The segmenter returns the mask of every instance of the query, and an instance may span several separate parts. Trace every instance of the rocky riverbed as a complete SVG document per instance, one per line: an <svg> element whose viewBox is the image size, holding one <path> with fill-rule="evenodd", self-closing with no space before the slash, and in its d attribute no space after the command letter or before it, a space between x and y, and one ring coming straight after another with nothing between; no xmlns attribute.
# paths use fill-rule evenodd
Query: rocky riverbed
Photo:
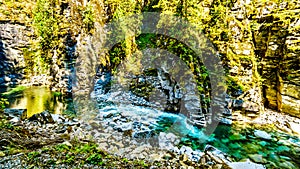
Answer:
<svg viewBox="0 0 300 169"><path fill-rule="evenodd" d="M269 120L263 121L265 117L263 113L261 119L251 120L252 127L249 126L250 122L246 123L242 123L234 122L235 129L216 130L215 136L208 138L208 143L202 144L188 137L181 137L175 133L161 131L156 135L149 137L134 137L134 131L128 132L139 125L143 126L144 123L127 126L122 124L129 123L115 120L115 123L120 125L110 126L108 118L115 118L119 116L114 116L108 117L109 113L97 115L93 120L85 121L64 116L45 112L35 115L28 119L22 119L25 110L19 110L7 109L1 116L3 125L5 119L9 121L5 127L1 129L1 155L3 157L0 163L0 168L23 168L29 167L33 164L46 168L74 168L78 167L87 168L94 168L103 165L88 163L89 154L78 157L73 153L74 159L73 160L77 159L82 162L67 163L66 152L52 151L52 149L58 149L57 146L63 146L66 150L78 146L93 142L102 150L115 158L111 158L103 159L111 164L134 167L134 165L144 168L153 167L171 166L197 168L215 168L228 167L236 168L241 165L249 167L286 168L297 168L299 159L300 145L299 136L293 133L288 134L274 125L265 126L268 122L271 124L271 119L281 119L278 121L292 122L296 123L298 119L290 116L286 117L281 114L274 112L268 112L269 116ZM35 160L29 160L28 156L31 152L31 156L36 154ZM145 161L145 166L141 165L135 160ZM222 135L217 132L228 131ZM126 119L120 115L119 119ZM50 151L44 151L45 148Z"/></svg>
<svg viewBox="0 0 300 169"><path fill-rule="evenodd" d="M4 157L0 164L0 168L25 168L34 165L46 168L93 168L103 166L110 168L118 166L136 168L162 167L205 168L251 168L299 168L299 152L300 148L299 129L300 122L298 118L268 110L260 111L250 104L255 97L255 91L249 92L247 97L248 103L241 100L226 98L228 104L222 117L221 122L212 135L206 135L204 130L188 122L187 116L177 113L172 113L165 110L175 110L177 106L176 99L180 99L180 95L176 94L174 85L165 78L160 78L166 80L138 78L143 83L148 80L159 90L169 91L165 95L161 95L161 99L166 101L168 107L163 107L165 102L159 102L140 95L142 93L147 94L136 89L128 90L119 90L110 86L112 77L104 72L96 81L94 90L91 95L91 99L85 100L75 95L74 104L77 113L70 116L52 114L47 111L30 116L25 109L5 109L1 115L2 121L1 146L0 155ZM86 146L90 148L90 143L94 146L91 151L99 152L95 154L89 152L76 157L79 152L84 151L79 147ZM144 83L140 88L146 90ZM247 109L246 113L238 108ZM73 152L67 154L69 150ZM33 157L34 161L28 156Z"/></svg>
<svg viewBox="0 0 300 169"><path fill-rule="evenodd" d="M257 166L263 169L262 165L255 164L252 162L233 162L228 155L211 146L207 145L202 151L198 150L194 151L189 146L183 146L179 149L173 147L173 151L154 146L150 142L133 139L130 137L124 137L125 132L121 132L112 128L102 131L100 126L95 127L97 122L87 123L80 120L67 118L61 115L50 114L46 111L42 113L25 120L21 120L21 111L6 109L4 114L1 112L1 155L0 168L33 168L39 166L38 168L96 168L102 166L120 168L128 167L135 168L166 168L170 167L197 168L218 168L225 167L229 168L243 164L249 167ZM163 141L158 144L170 144L174 147L177 137L173 134L160 133L158 137ZM100 163L92 152L85 153L83 147L93 142L100 148L98 155L102 153ZM79 152L75 153L76 149ZM95 148L89 148L94 150Z"/></svg>

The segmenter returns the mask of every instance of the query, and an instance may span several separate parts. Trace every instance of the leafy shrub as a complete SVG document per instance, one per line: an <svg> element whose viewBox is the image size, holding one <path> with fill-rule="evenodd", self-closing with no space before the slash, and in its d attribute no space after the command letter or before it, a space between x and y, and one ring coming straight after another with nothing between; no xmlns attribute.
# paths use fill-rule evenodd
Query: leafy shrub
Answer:
<svg viewBox="0 0 300 169"><path fill-rule="evenodd" d="M3 98L0 98L0 110L2 110L6 107L5 106L9 104L10 103L6 100L8 99Z"/></svg>
<svg viewBox="0 0 300 169"><path fill-rule="evenodd" d="M14 88L13 88L8 91L4 93L2 93L2 96L6 97L10 97L10 96L22 93L27 87L23 86L18 86Z"/></svg>
<svg viewBox="0 0 300 169"><path fill-rule="evenodd" d="M92 154L88 157L86 161L91 164L99 165L103 165L102 156L101 154L95 153L93 154Z"/></svg>

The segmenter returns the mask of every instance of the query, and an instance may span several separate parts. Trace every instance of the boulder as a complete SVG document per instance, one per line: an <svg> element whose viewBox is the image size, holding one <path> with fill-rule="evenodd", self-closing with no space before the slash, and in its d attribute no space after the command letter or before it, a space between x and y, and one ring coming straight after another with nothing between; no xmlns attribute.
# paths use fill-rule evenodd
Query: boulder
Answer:
<svg viewBox="0 0 300 169"><path fill-rule="evenodd" d="M21 120L17 117L15 117L10 120L9 121L13 123L16 123L20 121Z"/></svg>
<svg viewBox="0 0 300 169"><path fill-rule="evenodd" d="M58 114L51 114L51 116L54 122L57 123L64 123L66 120L64 117Z"/></svg>
<svg viewBox="0 0 300 169"><path fill-rule="evenodd" d="M272 139L271 135L264 131L259 130L255 130L254 133L255 136L266 140L271 140Z"/></svg>
<svg viewBox="0 0 300 169"><path fill-rule="evenodd" d="M233 99L232 106L234 109L242 109L243 107L244 100L243 102L243 100L239 100L235 99L234 101Z"/></svg>
<svg viewBox="0 0 300 169"><path fill-rule="evenodd" d="M219 119L221 120L219 121L221 124L230 125L232 124L232 117L230 116L223 116Z"/></svg>
<svg viewBox="0 0 300 169"><path fill-rule="evenodd" d="M35 114L28 119L28 120L33 121L37 121L42 124L50 123L54 123L54 121L50 113L46 110L47 111L44 111L38 114Z"/></svg>
<svg viewBox="0 0 300 169"><path fill-rule="evenodd" d="M289 127L292 131L292 132L300 135L300 124L298 123L291 122L287 122Z"/></svg>
<svg viewBox="0 0 300 169"><path fill-rule="evenodd" d="M206 145L206 147L204 149L204 153L210 156L210 158L214 159L214 161L221 161L218 163L222 163L227 164L231 163L231 159L228 156L228 155L214 147L210 145Z"/></svg>
<svg viewBox="0 0 300 169"><path fill-rule="evenodd" d="M192 148L186 146L182 146L180 149L180 154L187 154L188 156L191 155L193 151Z"/></svg>
<svg viewBox="0 0 300 169"><path fill-rule="evenodd" d="M245 101L247 102L244 102L243 107L246 112L259 112L260 108L258 103L253 102L249 101Z"/></svg>
<svg viewBox="0 0 300 169"><path fill-rule="evenodd" d="M259 154L253 154L249 155L250 159L257 163L265 163L266 162L264 158L263 160L263 156Z"/></svg>
<svg viewBox="0 0 300 169"><path fill-rule="evenodd" d="M253 162L252 162L249 160L245 161L247 162L235 162L229 163L229 167L231 167L233 169L265 169L265 167L261 164L257 164Z"/></svg>
<svg viewBox="0 0 300 169"><path fill-rule="evenodd" d="M256 113L260 111L262 105L261 104L261 99L262 101L260 94L260 89L258 88L254 88L247 91L241 95L236 99L233 100L232 108L233 106L233 108L238 110L242 110L246 112L254 112Z"/></svg>

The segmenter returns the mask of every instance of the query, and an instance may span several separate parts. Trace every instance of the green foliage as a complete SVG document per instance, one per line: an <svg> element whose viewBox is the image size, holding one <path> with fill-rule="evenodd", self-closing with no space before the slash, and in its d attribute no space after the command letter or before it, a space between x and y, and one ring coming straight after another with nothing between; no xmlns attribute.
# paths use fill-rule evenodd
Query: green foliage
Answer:
<svg viewBox="0 0 300 169"><path fill-rule="evenodd" d="M55 150L60 152L64 152L69 150L69 147L65 144L59 144L55 146Z"/></svg>
<svg viewBox="0 0 300 169"><path fill-rule="evenodd" d="M7 21L8 20L12 22L13 24L14 22L19 23L29 25L31 21L32 8L34 5L35 1L25 0L20 1L12 0L4 0L0 2L0 13L3 15L0 15L0 19L3 21Z"/></svg>
<svg viewBox="0 0 300 169"><path fill-rule="evenodd" d="M62 93L60 92L53 92L53 96L57 97L61 97L62 95Z"/></svg>
<svg viewBox="0 0 300 169"><path fill-rule="evenodd" d="M34 11L33 10L34 20L34 25L36 29L36 33L40 38L40 47L43 49L51 49L57 44L55 44L57 39L56 39L59 32L59 19L60 19L57 13L58 12L59 12L56 6L58 2L55 0L37 0L37 5Z"/></svg>
<svg viewBox="0 0 300 169"><path fill-rule="evenodd" d="M164 49L179 56L186 64L191 70L194 73L196 81L198 85L198 91L209 97L209 91L204 87L209 85L209 75L208 71L205 66L201 62L196 54L187 46L183 43L180 42L175 39L161 35L149 34L140 34L135 38L137 47L137 50L143 50L147 48L159 48ZM110 58L110 62L114 70L119 65L123 59L127 57L124 46L127 45L121 45L127 42L123 41L115 46L109 53ZM146 89L144 91L142 88L140 92L136 91L139 96L146 90L150 89L149 86L144 88ZM207 96L203 101L207 104L211 101ZM148 92L144 93L145 94Z"/></svg>
<svg viewBox="0 0 300 169"><path fill-rule="evenodd" d="M74 43L75 36L82 32L90 33L94 28L95 18L94 13L94 9L91 3L89 3L85 6L77 5L70 1L65 2L58 0L38 0L32 12L33 19L32 24L35 32L35 36L31 42L30 48L24 50L24 56L27 67L26 71L28 75L50 74L53 65L56 65L61 68L65 66L64 63L69 56L67 52L66 45L70 43ZM66 4L71 7L67 9L67 10L71 10L71 15L66 14L66 9L63 6Z"/></svg>
<svg viewBox="0 0 300 169"><path fill-rule="evenodd" d="M83 12L83 21L84 25L87 29L88 32L92 30L94 27L95 18L94 17L94 12L92 6L89 4L85 9Z"/></svg>
<svg viewBox="0 0 300 169"><path fill-rule="evenodd" d="M28 158L30 159L34 159L40 156L41 155L40 152L34 151L29 153L28 154Z"/></svg>
<svg viewBox="0 0 300 169"><path fill-rule="evenodd" d="M134 165L146 168L150 166L146 163L144 162L146 161L140 160L134 160L133 163Z"/></svg>
<svg viewBox="0 0 300 169"><path fill-rule="evenodd" d="M227 88L229 92L230 95L232 93L230 92L237 91L240 89L243 90L244 88L244 87L238 84L237 81L238 80L236 80L232 77L231 76L227 76L226 83L226 84L228 88Z"/></svg>
<svg viewBox="0 0 300 169"><path fill-rule="evenodd" d="M6 106L7 105L10 103L6 100L8 99L2 98L0 98L0 110L3 110Z"/></svg>
<svg viewBox="0 0 300 169"><path fill-rule="evenodd" d="M14 126L5 119L0 119L0 130L5 129L13 130L14 128Z"/></svg>
<svg viewBox="0 0 300 169"><path fill-rule="evenodd" d="M31 65L34 74L47 73L49 69L53 62L52 58L54 50L59 48L58 47L60 39L58 37L61 33L61 22L63 21L59 14L58 1L56 0L38 0L35 8L33 11L33 25L35 29L35 33L37 37L37 41L32 44L32 48L26 52L28 60L32 61L35 64Z"/></svg>
<svg viewBox="0 0 300 169"><path fill-rule="evenodd" d="M141 12L142 7L142 3L139 3L139 1L129 1L111 0L107 0L103 2L110 8L112 13L110 14L114 17L112 18L120 18L127 15L132 15L132 14Z"/></svg>
<svg viewBox="0 0 300 169"><path fill-rule="evenodd" d="M0 112L0 130L6 129L12 131L18 132L22 129L20 127L16 126L15 126L10 122L6 119L8 118ZM2 111L1 108L0 110Z"/></svg>
<svg viewBox="0 0 300 169"><path fill-rule="evenodd" d="M136 41L137 44L140 50L143 50L147 48L152 48L156 46L155 42L156 38L156 35L154 34L150 34L150 33L148 34L143 34L139 35Z"/></svg>
<svg viewBox="0 0 300 169"><path fill-rule="evenodd" d="M75 156L73 155L67 154L66 157L66 159L61 162L64 163L70 164L74 163Z"/></svg>
<svg viewBox="0 0 300 169"><path fill-rule="evenodd" d="M2 93L2 96L7 97L8 97L18 94L22 93L26 88L27 90L27 87L25 86L18 86L14 88L13 88L6 92Z"/></svg>
<svg viewBox="0 0 300 169"><path fill-rule="evenodd" d="M76 148L76 152L81 152L86 153L93 152L97 150L97 145L95 144L84 144L82 145L81 145L77 147Z"/></svg>
<svg viewBox="0 0 300 169"><path fill-rule="evenodd" d="M103 155L96 153L91 154L89 157L88 157L86 161L87 161L87 163L98 165L103 165L102 156Z"/></svg>
<svg viewBox="0 0 300 169"><path fill-rule="evenodd" d="M128 163L128 159L127 158L123 158L122 160L123 162Z"/></svg>
<svg viewBox="0 0 300 169"><path fill-rule="evenodd" d="M76 113L73 111L69 110L65 110L63 113L63 114L69 116L67 117L73 118L77 117Z"/></svg>

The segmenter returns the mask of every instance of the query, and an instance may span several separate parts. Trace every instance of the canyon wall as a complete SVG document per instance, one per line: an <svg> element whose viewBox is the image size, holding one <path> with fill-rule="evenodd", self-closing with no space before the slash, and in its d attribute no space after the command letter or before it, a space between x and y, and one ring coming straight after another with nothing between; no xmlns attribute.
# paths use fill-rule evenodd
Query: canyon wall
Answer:
<svg viewBox="0 0 300 169"><path fill-rule="evenodd" d="M215 1L204 1L201 5L202 15L197 15L199 19L210 18L209 22L203 24L204 31L218 50L228 76L229 86L229 94L235 99L243 100L240 106L237 102L231 103L233 107L242 107L246 113L257 113L267 107L296 116L300 116L300 47L300 21L299 17L300 9L300 2L294 1L279 2L275 1L266 2L239 0L233 3L223 1L224 5ZM59 7L60 11L57 15L66 18L71 26L61 29L67 32L58 35L62 37L59 45L63 44L63 57L60 57L61 52L58 48L52 51L52 64L47 73L40 75L37 71L35 75L26 74L27 69L34 59L33 55L26 54L32 47L32 41L37 39L32 26L32 6L16 4L23 12L8 8L9 4L2 4L0 19L0 87L6 87L29 83L33 85L49 85L53 90L65 93L72 92L72 75L76 57L86 58L90 55L100 55L97 51L93 53L97 48L97 38L102 35L94 35L100 31L95 31L87 20L92 16L87 15L88 10L78 10L85 8L90 2L70 2L61 3ZM112 18L116 9L113 5L109 6L103 2L90 5L98 19L90 19L95 23L104 23ZM82 70L77 70L80 77L78 82L82 83L86 79L91 80L96 73L88 75ZM96 62L106 62L109 66L109 62L106 57L104 61L88 60L76 64L86 64L87 67L94 68ZM142 11L153 10L154 2L148 3L143 1ZM81 12L82 16L76 13L76 10ZM81 20L86 25L80 25ZM10 15L4 12L11 11ZM12 17L17 14L21 17ZM233 82L237 87L232 87ZM175 4L179 8L180 4ZM164 9L160 6L159 10ZM219 13L215 12L217 8Z"/></svg>

